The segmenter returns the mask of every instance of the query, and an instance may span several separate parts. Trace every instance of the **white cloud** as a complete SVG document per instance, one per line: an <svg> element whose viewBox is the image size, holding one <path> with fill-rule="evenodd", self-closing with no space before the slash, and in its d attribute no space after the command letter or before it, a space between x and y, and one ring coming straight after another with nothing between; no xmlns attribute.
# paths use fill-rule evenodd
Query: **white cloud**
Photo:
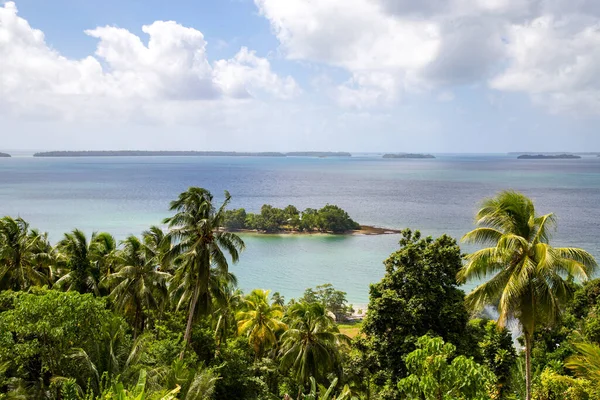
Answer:
<svg viewBox="0 0 600 400"><path fill-rule="evenodd" d="M281 98L291 98L299 94L301 90L293 78L289 76L282 78L271 71L270 65L269 61L263 58L257 57L254 51L250 51L245 47L243 47L231 60L220 60L215 63L214 72L214 81L220 87L223 92L232 97L246 97L250 95L256 94L255 91L262 92L266 92Z"/></svg>
<svg viewBox="0 0 600 400"><path fill-rule="evenodd" d="M532 95L535 102L546 105L556 112L575 112L600 113L600 25L597 19L568 17L559 19L548 15L534 20L526 24L512 26L508 37L511 62L507 69L491 81L491 86L499 90L524 92Z"/></svg>
<svg viewBox="0 0 600 400"><path fill-rule="evenodd" d="M600 81L600 1L592 0L388 0L254 0L260 13L268 19L287 59L320 63L342 68L350 75L350 79L339 83L332 95L339 104L355 108L376 107L397 102L404 91L419 91L435 89L448 90L457 85L488 84L496 90L521 92L531 95L535 104L543 104L558 112L584 109L599 115Z"/></svg>
<svg viewBox="0 0 600 400"><path fill-rule="evenodd" d="M84 31L87 35L99 39L95 55L78 60L66 58L46 44L43 32L31 27L26 20L18 16L16 4L8 1L0 10L0 103L2 111L31 118L34 113L40 118L101 119L108 116L139 119L149 107L154 110L148 117L169 120L169 115L159 109L186 109L191 115L198 114L197 108L206 106L205 101L219 102L219 108L231 105L234 98L251 97L259 92L282 98L289 98L299 93L300 89L292 77L281 77L272 71L269 61L244 48L231 60L220 60L211 65L206 56L206 42L202 33L196 29L185 27L173 21L157 21L141 28L148 38L147 45L137 36L125 29L107 26Z"/></svg>

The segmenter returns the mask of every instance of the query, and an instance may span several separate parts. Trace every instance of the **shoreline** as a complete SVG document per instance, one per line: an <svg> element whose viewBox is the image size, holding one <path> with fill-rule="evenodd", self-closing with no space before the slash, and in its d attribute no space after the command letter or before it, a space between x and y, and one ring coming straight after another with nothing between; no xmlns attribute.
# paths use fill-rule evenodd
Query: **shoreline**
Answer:
<svg viewBox="0 0 600 400"><path fill-rule="evenodd" d="M384 228L366 225L361 225L359 230L355 230L346 232L338 233L329 232L309 231L311 232L303 231L281 230L280 231L270 232L248 229L230 229L225 231L245 234L266 235L294 235L303 236L320 235L343 236L364 236L383 235L400 234L401 230L396 229Z"/></svg>

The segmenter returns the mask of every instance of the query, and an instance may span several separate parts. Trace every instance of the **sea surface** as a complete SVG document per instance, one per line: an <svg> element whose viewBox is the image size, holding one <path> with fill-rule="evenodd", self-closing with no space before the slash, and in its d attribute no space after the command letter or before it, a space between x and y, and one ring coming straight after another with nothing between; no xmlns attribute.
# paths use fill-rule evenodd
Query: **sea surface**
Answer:
<svg viewBox="0 0 600 400"><path fill-rule="evenodd" d="M434 236L446 233L458 239L471 228L480 201L504 189L517 189L534 199L538 213L554 212L558 218L558 229L554 236L554 245L583 247L600 259L600 157L587 157L577 160L516 160L516 156L496 155L437 155L435 159L382 159L380 155L358 155L348 158L179 157L32 158L26 157L0 158L0 215L20 216L31 222L32 226L48 232L53 243L59 240L65 232L77 227L90 234L94 231L109 231L120 239L130 234L138 234L170 215L169 202L191 186L200 186L211 190L219 202L223 199L223 191L228 190L233 198L231 207L256 212L265 202L281 208L291 203L299 208L319 208L328 203L343 207L358 223L399 229L409 227ZM231 266L242 289L264 288L279 292L288 298L301 296L305 288L328 282L345 291L351 304L368 303L369 284L378 281L384 274L383 261L398 248L399 235L366 236L298 235L242 235L247 247L238 264Z"/></svg>

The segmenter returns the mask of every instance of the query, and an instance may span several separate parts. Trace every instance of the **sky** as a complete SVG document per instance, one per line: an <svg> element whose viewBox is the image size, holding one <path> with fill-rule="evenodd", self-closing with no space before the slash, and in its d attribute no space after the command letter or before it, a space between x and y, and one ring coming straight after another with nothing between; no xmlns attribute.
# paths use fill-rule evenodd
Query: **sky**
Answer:
<svg viewBox="0 0 600 400"><path fill-rule="evenodd" d="M157 0L23 0L0 2L0 150L169 150L415 152L600 151L600 1L596 0Z"/></svg>

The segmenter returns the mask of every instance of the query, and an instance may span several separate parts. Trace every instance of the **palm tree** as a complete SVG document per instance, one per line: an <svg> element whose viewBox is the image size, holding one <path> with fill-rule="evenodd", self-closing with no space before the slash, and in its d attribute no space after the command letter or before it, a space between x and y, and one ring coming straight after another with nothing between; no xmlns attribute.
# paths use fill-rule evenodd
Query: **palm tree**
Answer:
<svg viewBox="0 0 600 400"><path fill-rule="evenodd" d="M213 197L208 190L191 186L186 192L180 194L177 200L172 202L170 209L177 212L173 217L165 219L170 229L169 236L173 242L170 254L178 258L178 267L173 279L172 285L173 291L179 298L177 309L186 304L188 311L188 319L184 339L187 347L191 340L192 326L194 320L198 313L206 314L211 304L210 286L213 275L229 277L228 262L225 253L229 254L233 262L237 262L239 258L239 253L244 247L243 241L235 234L219 229L223 226L224 210L230 200L229 192L225 192L225 200L218 210L213 205ZM183 358L185 347L179 357Z"/></svg>
<svg viewBox="0 0 600 400"><path fill-rule="evenodd" d="M118 271L109 275L107 281L113 287L110 296L115 302L116 309L133 318L134 338L144 330L148 310L159 309L162 303L167 297L167 283L172 275L157 270L154 264L153 252L148 249L136 236L129 236L123 241L124 247L119 253L122 264Z"/></svg>
<svg viewBox="0 0 600 400"><path fill-rule="evenodd" d="M61 266L65 268L67 272L55 283L55 287L69 290L73 290L83 293L90 293L99 294L99 283L103 272L103 268L111 263L115 253L115 241L109 233L93 233L89 243L83 231L76 229L69 233L66 233L64 237L57 245L58 257Z"/></svg>
<svg viewBox="0 0 600 400"><path fill-rule="evenodd" d="M30 230L27 222L20 218L14 219L9 217L5 217L0 220L0 289L25 290L32 286L50 284L53 278L52 268L53 252L47 238L47 234L43 234L36 230Z"/></svg>
<svg viewBox="0 0 600 400"><path fill-rule="evenodd" d="M322 304L301 302L291 305L284 321L287 321L289 329L281 336L281 368L286 369L291 369L294 376L299 383L305 385L311 376L322 382L327 375L332 372L340 373L340 347L349 344L351 338L340 333L332 317L330 317Z"/></svg>
<svg viewBox="0 0 600 400"><path fill-rule="evenodd" d="M165 234L163 230L156 226L152 226L146 231L144 231L142 235L144 244L147 252L149 253L148 258L153 260L156 269L162 272L171 273L173 272L173 266L171 256L171 236Z"/></svg>
<svg viewBox="0 0 600 400"><path fill-rule="evenodd" d="M565 362L566 367L572 370L580 377L588 380L593 383L596 388L600 389L600 348L597 344L582 342L572 344L576 351L576 355L569 357Z"/></svg>
<svg viewBox="0 0 600 400"><path fill-rule="evenodd" d="M493 246L476 251L466 257L466 264L458 273L458 281L463 283L470 279L490 279L477 287L466 297L467 305L474 310L490 304L498 304L499 315L499 323L502 327L510 319L516 319L520 324L525 340L527 400L531 400L531 359L532 337L537 323L553 323L560 314L562 304L570 298L573 290L564 277L576 277L586 281L596 269L597 263L588 252L577 248L556 248L549 245L550 234L555 225L555 218L553 214L537 216L532 201L523 195L513 191L503 191L495 197L485 200L476 217L477 228L465 235L462 240L468 243L485 244Z"/></svg>
<svg viewBox="0 0 600 400"><path fill-rule="evenodd" d="M267 349L275 347L277 343L277 334L286 328L285 324L280 321L284 314L281 306L274 304L269 304L269 290L254 289L249 295L244 298L243 309L236 314L238 330L238 335L247 335L249 343L253 346L257 360L262 357Z"/></svg>
<svg viewBox="0 0 600 400"><path fill-rule="evenodd" d="M213 299L215 304L214 307L213 315L217 320L215 330L215 340L217 344L217 347L226 340L229 333L232 332L232 327L236 325L235 314L240 307L243 300L242 291L229 281L226 280L220 284L213 285ZM220 289L214 294L216 288Z"/></svg>

